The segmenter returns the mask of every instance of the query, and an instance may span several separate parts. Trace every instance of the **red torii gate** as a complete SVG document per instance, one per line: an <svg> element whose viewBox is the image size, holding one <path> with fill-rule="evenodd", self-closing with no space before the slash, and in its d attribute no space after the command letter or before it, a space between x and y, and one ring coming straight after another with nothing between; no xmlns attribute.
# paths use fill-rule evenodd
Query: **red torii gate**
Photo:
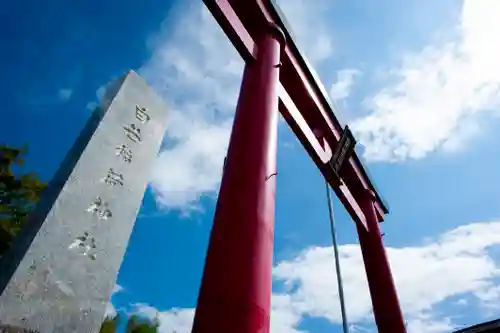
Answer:
<svg viewBox="0 0 500 333"><path fill-rule="evenodd" d="M322 85L296 45L282 15L272 0L203 0L206 5L246 63L215 214L193 326L193 333L269 333L273 250L278 109L286 120L356 223L372 300L374 314L379 333L406 333L402 314L378 224L388 211L355 152L344 162L339 180L332 166L332 151L336 151L343 131Z"/></svg>

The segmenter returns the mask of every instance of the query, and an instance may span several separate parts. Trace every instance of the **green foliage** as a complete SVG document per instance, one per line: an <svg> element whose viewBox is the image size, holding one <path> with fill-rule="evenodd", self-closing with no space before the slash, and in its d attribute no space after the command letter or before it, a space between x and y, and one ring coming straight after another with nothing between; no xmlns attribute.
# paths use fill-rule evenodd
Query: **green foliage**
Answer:
<svg viewBox="0 0 500 333"><path fill-rule="evenodd" d="M133 315L133 316L129 318L127 325L126 333L158 333L158 328L159 326L157 322L152 323L148 320L139 317L135 315Z"/></svg>
<svg viewBox="0 0 500 333"><path fill-rule="evenodd" d="M120 321L119 315L114 316L116 317L110 318L106 318L102 324L101 328L99 332L100 333L116 333L117 328L119 324L119 319Z"/></svg>
<svg viewBox="0 0 500 333"><path fill-rule="evenodd" d="M12 169L16 166L22 166L24 162L22 155L26 153L26 148L19 149L10 147L5 145L0 145L0 255L7 250L16 234L23 228L27 221L29 213L33 210L47 184L39 180L35 173L31 173L16 175Z"/></svg>
<svg viewBox="0 0 500 333"><path fill-rule="evenodd" d="M127 319L126 329L125 333L158 333L158 329L159 325L157 321L150 322L150 320L134 315ZM116 333L119 325L120 319L119 314L114 317L106 318L103 323L99 332L100 333Z"/></svg>

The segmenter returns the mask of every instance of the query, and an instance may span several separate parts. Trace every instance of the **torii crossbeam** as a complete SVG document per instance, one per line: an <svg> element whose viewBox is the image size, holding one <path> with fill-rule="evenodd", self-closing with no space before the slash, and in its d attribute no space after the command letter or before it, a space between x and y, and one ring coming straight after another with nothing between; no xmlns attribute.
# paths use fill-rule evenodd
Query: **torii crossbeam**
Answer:
<svg viewBox="0 0 500 333"><path fill-rule="evenodd" d="M378 224L388 211L357 155L353 153L344 163L340 175L332 167L332 151L336 151L343 131L324 88L305 58L299 51L283 16L273 0L203 0L206 5L246 63L214 219L193 326L193 333L269 333L274 225L276 160L278 115L279 110L317 166L336 193L356 224L366 269L376 323L380 333L406 333L402 314Z"/></svg>

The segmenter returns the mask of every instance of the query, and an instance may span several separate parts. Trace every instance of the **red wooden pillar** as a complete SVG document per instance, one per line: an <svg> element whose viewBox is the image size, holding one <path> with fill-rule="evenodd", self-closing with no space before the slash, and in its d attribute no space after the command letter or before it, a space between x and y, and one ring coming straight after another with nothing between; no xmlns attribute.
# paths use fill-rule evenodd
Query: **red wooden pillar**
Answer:
<svg viewBox="0 0 500 333"><path fill-rule="evenodd" d="M376 324L379 332L396 333L405 333L406 329L391 271L386 252L384 247L374 204L375 197L373 191L367 190L361 206L367 222L367 230L363 225L357 224L357 228L367 276Z"/></svg>
<svg viewBox="0 0 500 333"><path fill-rule="evenodd" d="M270 25L256 43L256 59L246 64L237 107L211 233L192 331L194 333L269 333L274 229L276 161L278 114L278 95L280 54L285 42L284 33L276 26Z"/></svg>

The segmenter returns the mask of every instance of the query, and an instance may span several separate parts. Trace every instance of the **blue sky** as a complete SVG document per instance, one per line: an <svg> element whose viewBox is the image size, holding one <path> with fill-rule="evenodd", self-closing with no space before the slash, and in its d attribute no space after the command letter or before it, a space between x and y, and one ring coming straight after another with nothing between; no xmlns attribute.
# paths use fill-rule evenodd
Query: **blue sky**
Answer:
<svg viewBox="0 0 500 333"><path fill-rule="evenodd" d="M339 118L351 126L360 143L358 150L391 210L381 227L410 333L440 333L498 317L500 289L500 205L499 168L500 49L498 45L500 6L496 0L421 0L371 2L280 0L280 4L295 33L299 46L314 65L331 98L340 106ZM162 333L189 332L198 289L243 63L200 1L88 1L70 6L60 0L54 0L41 6L32 0L20 4L3 4L0 35L4 52L0 52L1 96L4 103L0 143L30 146L25 168L49 180L90 115L107 82L132 68L137 70L170 105L168 127L163 146L152 171L150 183L117 282L110 309L152 317L158 314ZM279 140L272 333L307 332L312 333L341 332L340 317L323 179L284 122L279 123ZM373 318L355 228L342 206L336 200L335 208L348 314L354 332L374 332Z"/></svg>

